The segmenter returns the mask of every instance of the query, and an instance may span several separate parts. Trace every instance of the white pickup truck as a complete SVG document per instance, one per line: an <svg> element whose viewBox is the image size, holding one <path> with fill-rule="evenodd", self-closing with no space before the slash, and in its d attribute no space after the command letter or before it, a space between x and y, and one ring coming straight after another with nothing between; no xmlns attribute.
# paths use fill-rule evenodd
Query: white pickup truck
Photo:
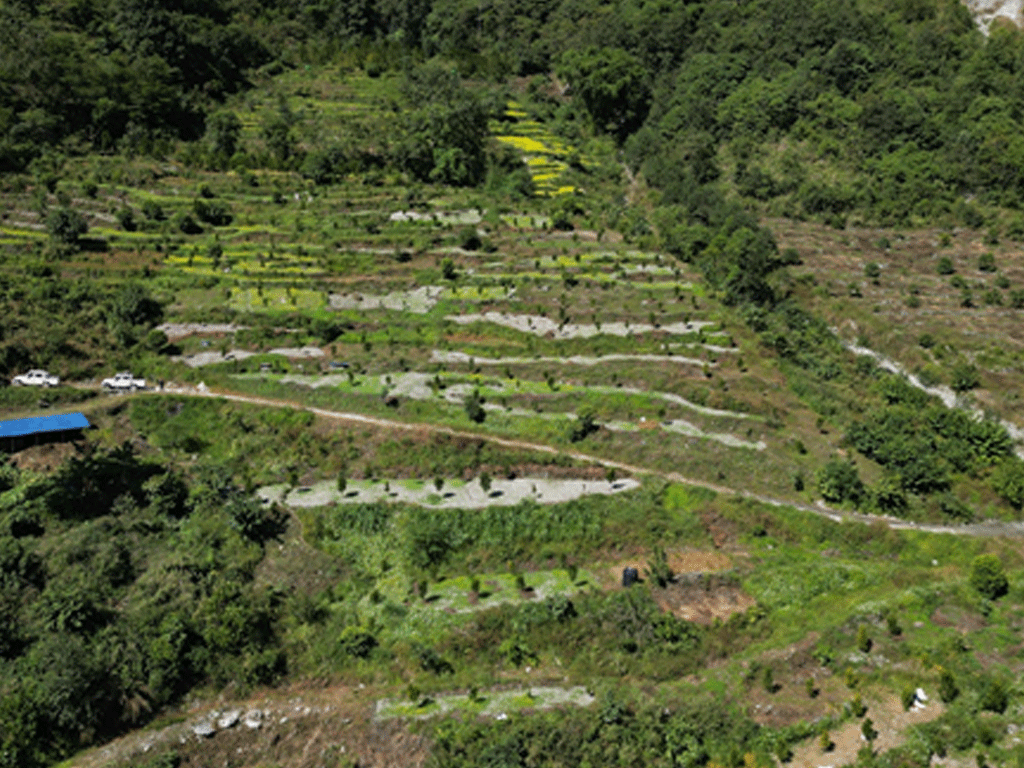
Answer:
<svg viewBox="0 0 1024 768"><path fill-rule="evenodd" d="M24 374L17 375L12 378L12 384L16 386L39 386L45 388L59 386L59 378L50 374L44 370L36 369L31 370Z"/></svg>
<svg viewBox="0 0 1024 768"><path fill-rule="evenodd" d="M136 378L129 372L119 372L112 377L104 379L101 383L102 389L107 391L128 392L133 392L139 389L146 389L146 380L141 378Z"/></svg>

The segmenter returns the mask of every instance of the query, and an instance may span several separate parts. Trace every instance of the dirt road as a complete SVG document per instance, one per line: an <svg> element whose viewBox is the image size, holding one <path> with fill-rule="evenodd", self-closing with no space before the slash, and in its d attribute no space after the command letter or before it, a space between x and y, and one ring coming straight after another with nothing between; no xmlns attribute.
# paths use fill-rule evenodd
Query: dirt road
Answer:
<svg viewBox="0 0 1024 768"><path fill-rule="evenodd" d="M638 476L651 475L675 482L706 488L722 494L739 496L775 506L789 506L828 518L836 522L847 520L867 524L882 522L895 529L980 537L1024 537L1024 523L991 521L954 526L911 522L894 517L850 512L831 508L820 501L813 505L770 497L746 490L724 486L673 472L666 472L639 466L573 450L568 450L544 444L506 438L426 423L411 423L354 413L328 410L291 401L266 398L212 390L201 385L195 388L168 387L163 393L217 398L269 407L301 409L327 419L365 424L390 429L420 432L426 431L461 438L483 440L505 447L555 455L564 455L578 461L616 469Z"/></svg>

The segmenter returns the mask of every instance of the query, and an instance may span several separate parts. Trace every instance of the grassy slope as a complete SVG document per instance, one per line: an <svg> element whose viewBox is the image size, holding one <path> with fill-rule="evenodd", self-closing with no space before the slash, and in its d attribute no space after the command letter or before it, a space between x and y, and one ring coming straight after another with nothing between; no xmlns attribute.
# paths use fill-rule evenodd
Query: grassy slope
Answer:
<svg viewBox="0 0 1024 768"><path fill-rule="evenodd" d="M354 380L322 389L240 376L251 364L227 363L197 372L176 366L168 376L330 407L567 445L565 424L586 404L601 422L631 422L636 431L599 431L580 446L591 453L795 500L811 500L814 473L840 446L844 413L825 423L790 387L790 374L733 312L706 295L697 275L609 232L598 241L598 201L577 218L574 234L547 231L545 199L495 204L479 192L407 187L400 178L351 178L343 185L317 190L294 174L257 173L254 187L232 173L196 172L180 166L99 158L85 161L71 172L84 179L101 171L104 183L96 200L75 199L111 247L106 254L83 254L63 266L66 275L143 273L156 291L171 298L169 320L215 319L223 306L241 313L239 323L265 322L272 330L210 341L254 350L312 341L295 323L296 317L337 318L346 323L340 336L322 346L330 358L350 363ZM699 495L682 506L642 499L611 517L585 553L565 541L520 548L520 565L550 572L558 555L568 552L603 565L646 562L659 539L673 550L708 547L711 540L734 561L733 580L769 611L766 630L714 630L700 683L743 699L763 698L751 668L770 666L785 696L799 689L809 671L829 680L828 695L798 712L810 721L853 694L838 683L848 669L868 700L912 682L934 691L939 665L954 667L968 689L981 669L1015 675L1020 662L1009 632L1020 618L1019 554L1014 546L826 523L799 513ZM777 221L780 245L798 247L805 264L793 269L795 295L850 337L861 338L910 367L942 367L941 351L974 358L983 370L978 402L1012 418L1019 373L1015 310L991 306L960 313L946 277L939 280L929 262L937 233L841 232ZM256 410L205 404L178 429L146 422L135 405L130 425L113 412L99 439L115 442L134 432L184 461L195 449L189 430L216 435L200 453L252 469L253 480L286 482L292 472L302 481L337 475L468 475L510 467L550 471L538 457L497 453L464 458L466 445L416 439L410 444L378 430L337 430L302 419L274 425ZM395 695L411 682L425 691L523 683L537 679L480 651L448 679L419 671L408 648L387 661L346 663L315 628L299 622L288 633L300 672L369 683L372 695ZM245 140L256 142L257 112L283 93L302 120L300 135L319 136L350 114L363 121L384 118L370 106L388 84L295 71L246 96ZM649 333L628 337L558 340L491 324L455 325L446 315L489 311L534 315L568 323L710 321L713 335ZM187 237L156 221L131 234L118 230L110 215L122 205L157 199L169 214L187 208L203 184L236 214L232 225ZM396 408L381 402L382 389L407 370L426 373L448 388L466 384L480 388L489 401L534 415L492 413L476 428L440 388L426 400L400 396ZM461 226L442 223L392 223L386 214L408 208L411 195L437 211L503 207L527 216L508 221L486 216L481 227L495 250L468 252L457 248ZM405 625L366 601L362 620L380 611L383 630L457 648L460 632L487 641L485 631L417 605ZM489 358L671 353L696 358L699 365L609 363L586 367L553 361L489 365L434 363L433 349ZM391 310L327 312L330 293L375 295L436 284L449 289L444 299L424 315ZM609 651L607 658L579 658L568 676L579 683L622 674L657 700L683 689L629 656ZM970 559L986 548L999 553L1014 575L1012 593L994 606L983 602L964 584ZM362 553L309 534L313 516L304 520L308 539L351 568L354 561L398 601L406 585L367 564L393 542L368 536ZM5 235L15 251L38 238L28 193L7 195ZM501 574L501 556L482 545L451 559L446 590L482 567ZM763 452L647 427L683 418L703 430L767 443ZM282 550L264 566L315 591L323 586ZM540 678L561 679L558 644L539 634ZM949 248L966 274L982 246L975 235L961 233ZM1021 265L1011 246L990 246L1001 269L1016 286ZM671 394L733 415L709 415L651 393ZM873 656L854 653L860 624L876 639ZM863 260L884 265L878 287L863 278ZM922 307L904 309L912 284L921 288ZM224 247L218 271L207 256L214 242ZM458 279L443 280L442 260L452 259ZM940 341L930 352L916 342L927 331ZM791 650L803 661L791 667L776 661ZM343 596L328 609L335 617L349 610ZM839 408L854 407L857 393L846 391ZM978 654L956 654L957 636ZM196 340L182 340L183 353L201 351ZM850 282L860 283L862 298L849 298ZM886 615L896 615L902 632L892 633ZM1008 514L993 499L984 499L994 514ZM804 492L793 489L797 474L808 479ZM969 281L991 282L992 276L970 273ZM299 764L298 751L276 759ZM965 478L965 494L982 493ZM860 461L866 478L877 471Z"/></svg>

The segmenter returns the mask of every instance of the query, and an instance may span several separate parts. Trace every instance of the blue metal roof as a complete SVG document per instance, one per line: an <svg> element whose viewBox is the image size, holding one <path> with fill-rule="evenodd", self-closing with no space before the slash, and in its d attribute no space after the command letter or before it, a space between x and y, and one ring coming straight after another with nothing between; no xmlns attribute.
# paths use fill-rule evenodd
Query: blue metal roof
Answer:
<svg viewBox="0 0 1024 768"><path fill-rule="evenodd" d="M72 413L38 417L0 421L0 438L11 437L88 428L90 424L82 413Z"/></svg>

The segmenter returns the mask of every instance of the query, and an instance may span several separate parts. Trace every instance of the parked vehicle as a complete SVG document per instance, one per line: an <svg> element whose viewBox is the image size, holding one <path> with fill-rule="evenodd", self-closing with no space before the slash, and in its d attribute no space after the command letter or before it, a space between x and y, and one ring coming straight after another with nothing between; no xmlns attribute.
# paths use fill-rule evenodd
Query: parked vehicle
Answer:
<svg viewBox="0 0 1024 768"><path fill-rule="evenodd" d="M39 386L45 388L59 386L59 377L51 375L46 371L38 369L33 369L24 374L17 375L12 378L12 384L16 386Z"/></svg>
<svg viewBox="0 0 1024 768"><path fill-rule="evenodd" d="M131 372L119 372L112 377L104 379L101 383L102 388L107 391L128 392L133 392L138 389L146 389L146 381L142 378L135 378Z"/></svg>

